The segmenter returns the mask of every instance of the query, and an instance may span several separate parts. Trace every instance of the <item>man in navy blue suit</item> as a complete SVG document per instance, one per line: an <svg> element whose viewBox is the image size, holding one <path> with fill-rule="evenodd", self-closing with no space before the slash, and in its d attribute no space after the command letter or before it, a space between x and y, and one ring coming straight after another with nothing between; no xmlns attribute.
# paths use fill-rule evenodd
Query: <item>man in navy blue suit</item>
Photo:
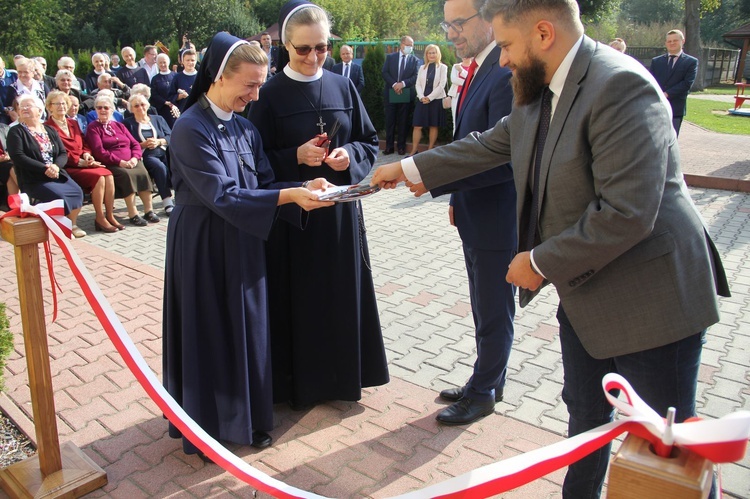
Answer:
<svg viewBox="0 0 750 499"><path fill-rule="evenodd" d="M483 173L431 190L433 197L452 191L449 214L451 224L456 226L462 240L475 328L477 355L472 376L463 387L446 389L440 393L441 398L455 402L438 414L437 421L449 425L468 424L494 412L495 402L502 400L508 361L514 337L513 322L515 309L514 288L504 278L517 245L516 226L516 193L510 164L503 164ZM455 46L459 58L474 58L469 75L459 94L454 139L461 139L473 131L482 132L491 128L503 117L511 113L513 95L510 83L511 70L499 66L500 48L495 44L492 26L478 14L484 0L447 0L444 5L444 21L441 26Z"/></svg>
<svg viewBox="0 0 750 499"><path fill-rule="evenodd" d="M686 102L689 91L696 79L698 67L698 59L684 53L682 49L685 41L683 33L679 30L673 29L668 32L666 38L666 44L667 53L652 59L650 70L670 103L673 117L673 126L678 136L683 117L686 113Z"/></svg>
<svg viewBox="0 0 750 499"><path fill-rule="evenodd" d="M414 42L410 36L402 36L399 51L386 56L382 71L382 75L385 82L384 95L386 122L386 141L385 154L392 154L394 150L394 134L397 134L397 142L398 154L405 155L407 130L411 126L407 123L409 113L414 103L415 94L414 89L421 60L412 54ZM391 89L395 93L394 100L399 96L404 96L403 102L391 102Z"/></svg>
<svg viewBox="0 0 750 499"><path fill-rule="evenodd" d="M349 77L353 82L359 94L361 94L365 85L365 81L363 72L360 66L352 62L353 56L353 50L351 46L347 45L342 45L339 52L340 57L342 62L334 65L332 69L333 73Z"/></svg>

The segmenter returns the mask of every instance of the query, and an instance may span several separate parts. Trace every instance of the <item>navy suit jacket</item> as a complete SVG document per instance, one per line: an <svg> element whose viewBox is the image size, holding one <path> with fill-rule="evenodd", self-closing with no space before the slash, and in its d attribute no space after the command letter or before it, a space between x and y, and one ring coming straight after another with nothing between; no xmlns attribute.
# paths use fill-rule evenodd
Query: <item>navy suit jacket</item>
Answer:
<svg viewBox="0 0 750 499"><path fill-rule="evenodd" d="M382 71L382 75L385 82L384 91L385 99L385 103L389 104L388 97L389 91L395 83L402 80L405 84L405 91L410 92L410 100L414 100L416 95L414 88L417 78L419 68L422 64L421 60L412 54L406 57L404 71L399 81L398 77L400 56L401 51L397 51L386 56Z"/></svg>
<svg viewBox="0 0 750 499"><path fill-rule="evenodd" d="M698 67L698 59L683 52L676 60L673 68L669 69L669 63L668 54L664 54L652 59L650 69L651 72L659 84L662 90L667 93L674 117L683 117L686 113L686 102L689 91L696 79Z"/></svg>
<svg viewBox="0 0 750 499"><path fill-rule="evenodd" d="M365 81L363 72L360 66L352 62L350 65L350 72L349 77L353 82L359 93L361 94L363 90L365 85ZM343 61L342 63L338 63L333 66L332 71L333 73L341 75L343 74Z"/></svg>
<svg viewBox="0 0 750 499"><path fill-rule="evenodd" d="M511 164L506 163L484 172L431 190L433 197L452 192L451 204L454 208L454 219L463 243L471 248L487 250L515 250L517 246L516 215L516 195ZM487 56L475 75L456 118L455 140L462 139L472 132L481 132L493 128L498 121L511 112L513 99L512 89L510 85L511 71L499 65L500 47L495 47Z"/></svg>

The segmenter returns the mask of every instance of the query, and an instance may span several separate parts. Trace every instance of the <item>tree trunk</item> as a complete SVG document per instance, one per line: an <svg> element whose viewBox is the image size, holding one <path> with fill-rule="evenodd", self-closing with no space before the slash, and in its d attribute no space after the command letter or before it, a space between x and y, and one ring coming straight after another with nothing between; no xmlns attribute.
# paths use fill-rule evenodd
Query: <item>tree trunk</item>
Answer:
<svg viewBox="0 0 750 499"><path fill-rule="evenodd" d="M705 63L701 47L700 24L700 0L685 0L685 35L686 39L684 47L684 52L699 59L698 75L692 88L693 91L704 90L703 77L705 74Z"/></svg>

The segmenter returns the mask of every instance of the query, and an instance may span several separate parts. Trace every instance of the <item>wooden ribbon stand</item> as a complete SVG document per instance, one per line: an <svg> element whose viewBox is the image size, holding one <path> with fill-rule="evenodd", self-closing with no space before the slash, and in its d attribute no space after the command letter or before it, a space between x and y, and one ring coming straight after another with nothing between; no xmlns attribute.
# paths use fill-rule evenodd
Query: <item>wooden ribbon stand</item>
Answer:
<svg viewBox="0 0 750 499"><path fill-rule="evenodd" d="M107 484L107 474L72 442L67 442L61 447L59 443L50 367L42 292L38 245L48 240L47 229L41 219L8 217L2 220L2 238L14 246L24 341L34 422L37 442L37 455L0 470L0 485L9 496L16 498L80 497Z"/></svg>

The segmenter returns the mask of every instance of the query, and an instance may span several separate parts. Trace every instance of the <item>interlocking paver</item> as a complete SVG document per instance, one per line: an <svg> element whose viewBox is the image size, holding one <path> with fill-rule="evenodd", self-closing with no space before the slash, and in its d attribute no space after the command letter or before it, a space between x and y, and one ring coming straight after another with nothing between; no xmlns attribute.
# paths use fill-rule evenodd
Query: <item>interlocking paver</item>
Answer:
<svg viewBox="0 0 750 499"><path fill-rule="evenodd" d="M485 463L562 439L567 429L567 412L560 398L562 371L556 320L557 297L552 287L545 288L530 306L517 310L515 344L511 355L504 401L497 405L496 413L470 426L453 428L439 426L433 418L446 405L437 399L439 389L462 385L471 373L475 347L461 244L455 229L447 224L447 199L415 199L402 190L382 192L364 201L373 272L392 380L389 385L364 390L361 402L333 402L300 414L278 405L275 413L274 446L263 451L230 444L236 455L276 478L302 488L339 497L386 497L435 483ZM55 271L63 288L58 322L48 325L60 435L79 444L107 470L110 483L91 497L144 497L176 495L191 497L247 497L253 489L222 470L182 453L180 441L166 436L167 423L129 372L85 304L69 269L55 248ZM750 195L693 187L690 192L724 258L734 297L721 300L722 322L710 329L699 375L698 408L703 417L720 417L738 409L750 409L750 241ZM158 224L107 235L89 230L89 237L73 242L141 352L158 375L161 369L161 304L167 218ZM734 151L750 149L750 137L716 136L685 123L679 140L686 173L750 180L750 161L732 156ZM0 247L0 300L6 303L17 342L6 369L6 395L27 415L31 415L12 252L4 242ZM724 466L724 485L730 497L750 497L750 460L748 456L742 463ZM562 470L501 497L560 497ZM78 221L87 231L93 224L93 210L87 205ZM52 298L45 290L45 306L50 319ZM124 216L124 204L117 200L117 213Z"/></svg>

